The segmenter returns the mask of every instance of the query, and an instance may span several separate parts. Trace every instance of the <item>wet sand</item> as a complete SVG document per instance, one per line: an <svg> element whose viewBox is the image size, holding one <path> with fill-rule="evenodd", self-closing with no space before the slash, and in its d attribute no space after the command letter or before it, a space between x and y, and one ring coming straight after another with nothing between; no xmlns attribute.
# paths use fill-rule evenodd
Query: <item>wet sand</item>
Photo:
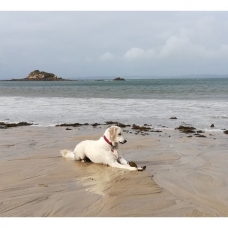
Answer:
<svg viewBox="0 0 228 228"><path fill-rule="evenodd" d="M54 217L138 217L211 217L215 216L224 217L228 216L228 181L227 177L228 169L227 165L228 159L228 136L222 132L208 132L203 134L207 138L187 137L188 134L181 133L177 130L162 129L162 132L151 132L147 135L135 134L134 130L129 130L133 133L125 133L128 143L120 147L122 153L127 160L135 161L137 165L146 165L147 169L143 172L133 172L91 163L84 163L66 160L60 156L60 149L73 149L78 142L85 139L97 139L102 136L107 126L93 126L71 127L72 130L66 130L66 127L40 127L30 126L7 129L0 129L0 217L41 217L45 216Z"/></svg>

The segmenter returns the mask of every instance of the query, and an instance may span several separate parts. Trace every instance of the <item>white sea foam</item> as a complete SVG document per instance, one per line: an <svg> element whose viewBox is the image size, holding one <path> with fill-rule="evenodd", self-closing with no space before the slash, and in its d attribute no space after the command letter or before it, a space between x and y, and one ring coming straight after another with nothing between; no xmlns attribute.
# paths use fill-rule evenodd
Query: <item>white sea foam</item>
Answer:
<svg viewBox="0 0 228 228"><path fill-rule="evenodd" d="M157 128L164 126L171 128L175 128L184 123L189 124L202 129L210 129L210 125L214 123L216 129L228 129L228 120L227 116L228 106L228 101L180 100L139 99L115 99L93 98L85 98L39 97L0 97L0 121L9 122L18 122L25 121L34 123L40 126L53 126L62 123L73 123L77 122L82 123L104 123L107 121L117 121L130 124L150 124ZM177 117L177 120L171 120L170 117Z"/></svg>

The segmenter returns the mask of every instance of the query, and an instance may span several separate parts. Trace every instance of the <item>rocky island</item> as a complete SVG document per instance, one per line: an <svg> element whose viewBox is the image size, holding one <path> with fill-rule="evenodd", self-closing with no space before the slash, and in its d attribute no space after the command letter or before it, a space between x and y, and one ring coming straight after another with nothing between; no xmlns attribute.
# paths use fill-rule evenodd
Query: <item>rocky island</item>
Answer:
<svg viewBox="0 0 228 228"><path fill-rule="evenodd" d="M65 81L67 80L68 82L68 79L64 79L60 77L58 77L54 74L52 73L48 73L44 71L35 70L31 72L26 78L20 79L12 79L12 81Z"/></svg>
<svg viewBox="0 0 228 228"><path fill-rule="evenodd" d="M116 81L127 81L123 78L118 77L112 80Z"/></svg>

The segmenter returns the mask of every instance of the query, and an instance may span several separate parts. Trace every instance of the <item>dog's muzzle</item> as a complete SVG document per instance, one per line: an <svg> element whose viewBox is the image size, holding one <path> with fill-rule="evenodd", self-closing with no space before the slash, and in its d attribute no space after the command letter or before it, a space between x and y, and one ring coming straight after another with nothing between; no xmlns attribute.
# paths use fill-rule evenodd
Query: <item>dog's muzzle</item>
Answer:
<svg viewBox="0 0 228 228"><path fill-rule="evenodd" d="M128 141L126 140L125 139L124 141L119 143L124 144Z"/></svg>

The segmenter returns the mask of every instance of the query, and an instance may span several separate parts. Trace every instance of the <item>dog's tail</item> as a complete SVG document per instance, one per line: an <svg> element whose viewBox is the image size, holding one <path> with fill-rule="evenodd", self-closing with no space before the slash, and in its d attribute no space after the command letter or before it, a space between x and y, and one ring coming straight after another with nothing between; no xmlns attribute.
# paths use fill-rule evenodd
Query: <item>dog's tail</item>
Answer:
<svg viewBox="0 0 228 228"><path fill-rule="evenodd" d="M63 150L61 150L60 153L62 156L63 157L67 158L68 159L75 160L75 156L73 152L74 151L70 151L65 149Z"/></svg>

